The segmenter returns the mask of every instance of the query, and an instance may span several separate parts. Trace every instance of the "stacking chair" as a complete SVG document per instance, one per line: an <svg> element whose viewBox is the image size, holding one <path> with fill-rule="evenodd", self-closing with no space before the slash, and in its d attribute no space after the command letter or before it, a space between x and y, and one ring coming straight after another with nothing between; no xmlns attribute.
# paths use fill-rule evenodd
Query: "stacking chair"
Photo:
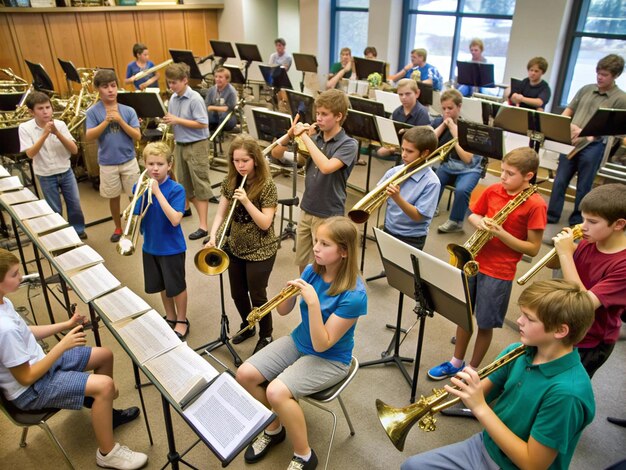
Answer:
<svg viewBox="0 0 626 470"><path fill-rule="evenodd" d="M296 244L297 242L294 224L294 222L291 217L294 213L291 213L289 218L285 216L285 210L288 210L293 207L297 207L300 201L298 196L285 199L280 199L276 202L281 205L280 216L279 241L278 248L280 248L282 240L285 237L283 230L283 225L285 220L287 220L288 224L286 233L289 233L286 236L291 236L294 240L293 252L297 251L296 250Z"/></svg>
<svg viewBox="0 0 626 470"><path fill-rule="evenodd" d="M329 388L308 396L301 399L306 402L331 414L333 418L333 424L327 456L324 469L328 468L329 461L332 447L337 425L337 416L335 412L322 405L337 399L340 405L350 430L350 436L354 436L355 432L346 408L342 399L341 394L350 383L358 371L359 365L357 358L353 356L351 362L348 374L343 380Z"/></svg>
<svg viewBox="0 0 626 470"><path fill-rule="evenodd" d="M29 428L36 425L43 429L54 444L63 455L69 468L74 469L68 455L46 422L60 410L53 408L31 411L24 411L17 408L13 405L5 398L4 394L0 392L0 406L2 410L13 424L23 428L22 435L20 443L20 447L24 447L27 445L26 440Z"/></svg>

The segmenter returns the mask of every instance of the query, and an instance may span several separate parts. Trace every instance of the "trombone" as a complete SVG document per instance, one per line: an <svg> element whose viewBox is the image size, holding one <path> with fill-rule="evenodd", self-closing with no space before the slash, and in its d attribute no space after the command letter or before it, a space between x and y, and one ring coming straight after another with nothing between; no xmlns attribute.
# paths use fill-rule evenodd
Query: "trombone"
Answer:
<svg viewBox="0 0 626 470"><path fill-rule="evenodd" d="M217 246L213 247L204 248L197 252L194 258L194 264L197 269L204 274L211 276L221 274L229 267L230 261L228 255L222 248L226 234L232 221L235 209L238 201L233 198L232 204L225 222L224 222L221 236ZM244 176L238 189L243 189L247 178L247 174Z"/></svg>
<svg viewBox="0 0 626 470"><path fill-rule="evenodd" d="M517 285L524 285L540 271L544 267L556 256L556 248L553 248L533 266L531 268L526 274L517 279ZM582 224L579 224L572 227L572 233L574 241L579 240L582 236Z"/></svg>
<svg viewBox="0 0 626 470"><path fill-rule="evenodd" d="M382 205L388 198L386 191L387 187L392 184L399 185L416 173L438 162L444 161L457 142L456 137L436 149L429 157L418 159L408 164L395 174L384 181L366 195L352 207L348 214L349 218L354 222L358 224L367 222L372 213Z"/></svg>
<svg viewBox="0 0 626 470"><path fill-rule="evenodd" d="M139 231L140 224L152 201L152 185L153 179L147 176L147 168L140 175L137 181L131 202L123 212L122 216L127 222L123 233L116 246L117 252L124 256L130 256L135 252ZM133 214L138 203L143 206L147 196L147 202L140 214Z"/></svg>

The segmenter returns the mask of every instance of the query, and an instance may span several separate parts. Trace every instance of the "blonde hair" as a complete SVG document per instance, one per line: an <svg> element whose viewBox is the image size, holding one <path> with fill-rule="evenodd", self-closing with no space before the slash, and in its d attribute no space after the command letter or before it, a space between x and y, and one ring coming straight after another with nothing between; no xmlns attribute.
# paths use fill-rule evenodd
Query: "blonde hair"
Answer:
<svg viewBox="0 0 626 470"><path fill-rule="evenodd" d="M263 188L270 176L269 167L256 140L251 136L247 134L241 134L234 138L230 146L228 154L228 174L227 176L229 189L233 191L240 185L242 177L236 170L233 160L235 150L242 149L249 156L253 158L255 167L255 178L247 190L248 198L251 200L258 198Z"/></svg>
<svg viewBox="0 0 626 470"><path fill-rule="evenodd" d="M173 154L169 146L164 142L152 142L147 144L142 153L144 160L146 160L148 156L159 156L164 157L168 164L173 164Z"/></svg>
<svg viewBox="0 0 626 470"><path fill-rule="evenodd" d="M416 48L411 51L411 53L423 58L424 62L426 62L428 53L427 54L427 50L424 48Z"/></svg>
<svg viewBox="0 0 626 470"><path fill-rule="evenodd" d="M403 87L408 87L409 89L415 93L419 93L419 89L416 81L412 79L406 78L404 78L399 81L398 80L397 89L398 90Z"/></svg>
<svg viewBox="0 0 626 470"><path fill-rule="evenodd" d="M358 261L357 263L358 240L359 236L357 227L349 218L342 216L334 216L323 220L315 227L315 233L322 226L327 228L332 241L338 245L340 249L345 251L346 255L339 267L337 274L327 292L328 296L335 296L349 290L353 290L356 286L357 280L359 276ZM326 271L325 266L319 265L314 261L313 264L313 269L318 275L322 276Z"/></svg>
<svg viewBox="0 0 626 470"><path fill-rule="evenodd" d="M5 249L0 249L0 282L3 282L8 271L14 266L19 263L19 259L12 253Z"/></svg>
<svg viewBox="0 0 626 470"><path fill-rule="evenodd" d="M480 48L481 52L485 51L484 50L484 42L479 38L473 38L470 43L469 46L469 48L476 46Z"/></svg>
<svg viewBox="0 0 626 470"><path fill-rule="evenodd" d="M231 79L231 75L230 70L224 67L219 67L219 68L215 70L215 75L219 73L223 74L226 78L229 83Z"/></svg>

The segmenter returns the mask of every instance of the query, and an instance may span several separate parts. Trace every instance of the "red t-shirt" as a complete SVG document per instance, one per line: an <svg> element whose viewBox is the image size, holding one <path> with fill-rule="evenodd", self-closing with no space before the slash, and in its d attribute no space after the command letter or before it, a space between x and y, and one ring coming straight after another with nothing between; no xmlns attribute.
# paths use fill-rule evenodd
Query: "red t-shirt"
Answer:
<svg viewBox="0 0 626 470"><path fill-rule="evenodd" d="M621 324L620 318L626 307L626 248L618 253L606 254L598 251L596 244L582 240L577 247L573 257L576 268L584 287L594 293L602 304L595 312L595 318L591 327L583 339L577 346L583 348L593 348L602 342L607 343L615 343L619 336Z"/></svg>
<svg viewBox="0 0 626 470"><path fill-rule="evenodd" d="M523 255L506 245L495 236L480 250L476 257L480 272L495 278L505 280L513 280L516 272L516 266ZM547 207L545 202L539 194L535 193L509 215L502 225L503 229L520 240L527 240L528 230L544 230L547 222ZM476 202L470 208L473 213L486 217L492 217L517 195L508 195L501 183L497 183L487 188Z"/></svg>

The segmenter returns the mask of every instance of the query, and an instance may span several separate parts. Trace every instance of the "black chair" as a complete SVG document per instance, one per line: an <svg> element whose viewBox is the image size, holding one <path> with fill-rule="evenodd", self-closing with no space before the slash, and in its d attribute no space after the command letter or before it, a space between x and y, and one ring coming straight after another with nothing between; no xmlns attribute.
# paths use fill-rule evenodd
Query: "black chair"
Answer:
<svg viewBox="0 0 626 470"><path fill-rule="evenodd" d="M281 206L280 224L279 235L279 241L278 248L280 248L283 237L284 239L283 230L283 225L285 220L289 221L288 222L287 233L294 238L294 242L293 251L296 252L296 244L297 242L295 228L293 228L294 223L291 217L292 213L287 219L285 216L285 209L287 208L292 209L293 206L297 207L299 204L299 197L296 197L284 199L280 199L277 201Z"/></svg>

